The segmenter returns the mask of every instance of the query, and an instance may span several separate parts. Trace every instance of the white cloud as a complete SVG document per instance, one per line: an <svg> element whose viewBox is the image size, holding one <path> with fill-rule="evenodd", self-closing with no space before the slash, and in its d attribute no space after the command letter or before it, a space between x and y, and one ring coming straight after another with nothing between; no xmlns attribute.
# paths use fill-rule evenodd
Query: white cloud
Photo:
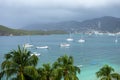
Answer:
<svg viewBox="0 0 120 80"><path fill-rule="evenodd" d="M114 5L120 3L120 0L76 0L78 1L77 4L82 6L85 7L89 8L102 7Z"/></svg>
<svg viewBox="0 0 120 80"><path fill-rule="evenodd" d="M2 5L15 6L28 6L29 7L30 6L35 7L39 7L43 8L46 7L44 8L49 7L47 8L52 7L71 7L75 8L80 7L91 8L100 7L109 6L113 5L120 4L120 0L1 0L1 2L0 2Z"/></svg>
<svg viewBox="0 0 120 80"><path fill-rule="evenodd" d="M53 21L76 20L82 20L95 17L102 16L110 15L111 16L116 16L120 17L120 5L120 0L0 0L0 11L1 13L0 18L0 22L6 25L6 24L11 25L23 25L33 23L31 22L42 21L46 22ZM10 21L12 20L13 22Z"/></svg>

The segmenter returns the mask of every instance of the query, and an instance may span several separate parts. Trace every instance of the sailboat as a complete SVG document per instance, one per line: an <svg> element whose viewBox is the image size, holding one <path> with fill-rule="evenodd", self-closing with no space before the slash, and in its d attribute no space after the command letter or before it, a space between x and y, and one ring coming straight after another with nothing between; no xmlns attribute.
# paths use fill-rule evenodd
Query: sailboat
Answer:
<svg viewBox="0 0 120 80"><path fill-rule="evenodd" d="M25 43L23 46L23 47L28 48L30 48L34 46L28 43Z"/></svg>
<svg viewBox="0 0 120 80"><path fill-rule="evenodd" d="M70 33L70 37L65 40L69 41L73 41L73 38L72 38Z"/></svg>
<svg viewBox="0 0 120 80"><path fill-rule="evenodd" d="M80 43L84 43L85 41L82 37L77 41Z"/></svg>
<svg viewBox="0 0 120 80"><path fill-rule="evenodd" d="M85 40L81 38L81 39L78 40L79 43L84 43L85 41Z"/></svg>
<svg viewBox="0 0 120 80"><path fill-rule="evenodd" d="M26 43L24 44L23 45L24 48L29 48L33 47L33 45L29 43ZM30 40L30 36L28 36L28 37L29 40L27 41L32 42Z"/></svg>

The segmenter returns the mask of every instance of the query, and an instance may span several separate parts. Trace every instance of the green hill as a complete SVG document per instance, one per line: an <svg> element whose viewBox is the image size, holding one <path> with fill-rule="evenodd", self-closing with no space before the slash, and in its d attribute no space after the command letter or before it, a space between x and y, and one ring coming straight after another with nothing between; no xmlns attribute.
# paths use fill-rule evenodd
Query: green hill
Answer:
<svg viewBox="0 0 120 80"><path fill-rule="evenodd" d="M27 30L13 29L7 27L2 25L0 25L0 36L8 36L13 35L17 36L28 35L44 35L57 34L65 34L66 32L65 31L57 30L46 31L38 30L40 31L34 30L29 31Z"/></svg>

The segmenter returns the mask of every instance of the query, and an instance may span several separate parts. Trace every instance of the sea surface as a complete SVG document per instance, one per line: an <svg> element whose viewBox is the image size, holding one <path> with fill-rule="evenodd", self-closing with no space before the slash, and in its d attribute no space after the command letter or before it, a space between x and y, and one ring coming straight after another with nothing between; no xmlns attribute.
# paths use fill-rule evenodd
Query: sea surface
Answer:
<svg viewBox="0 0 120 80"><path fill-rule="evenodd" d="M66 39L70 36L67 34L63 34L65 35L47 35L39 36L41 35L29 36L0 36L0 65L4 59L4 54L8 53L9 52L14 49L18 49L17 48L18 45L23 46L23 44L28 43L29 43L35 46L32 46L34 47L27 49L33 52L36 52L41 54L39 57L39 62L37 66L37 67L41 66L41 64L47 63L51 63L51 64L59 57L65 54L73 56L74 60L74 65L79 66L83 65L82 66L80 69L81 69L81 72L78 76L80 80L98 80L96 77L95 73L104 65L107 64L111 66L115 69L115 71L120 73L120 37L118 34L117 38L118 42L115 42L116 36L100 35L95 35L77 34L72 34L72 38L75 40L71 42L66 41ZM37 46L49 46L49 49L36 49ZM68 43L71 45L68 47L60 47L61 42L62 43ZM80 43L77 41L81 38L85 40L85 42L84 43Z"/></svg>

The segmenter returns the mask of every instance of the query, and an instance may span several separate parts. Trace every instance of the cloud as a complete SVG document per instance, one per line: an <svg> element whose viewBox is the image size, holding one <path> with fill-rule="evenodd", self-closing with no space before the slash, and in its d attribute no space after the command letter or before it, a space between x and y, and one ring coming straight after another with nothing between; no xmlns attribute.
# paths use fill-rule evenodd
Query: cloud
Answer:
<svg viewBox="0 0 120 80"><path fill-rule="evenodd" d="M120 17L120 10L119 12L120 6L120 0L0 0L0 13L1 11L0 20L0 24L12 26L24 26L31 23L40 22L47 22L58 21L73 20L77 20L79 21L87 19L101 16L105 16L106 15Z"/></svg>
<svg viewBox="0 0 120 80"><path fill-rule="evenodd" d="M73 8L82 7L90 8L101 7L106 6L117 5L115 4L119 5L120 4L120 0L1 0L1 5L6 5L10 7L12 6L16 6L20 7L24 6L28 7L26 6L31 7L38 7L45 8L49 8L58 7L56 8L61 7L65 7L63 8L68 7L75 7Z"/></svg>

